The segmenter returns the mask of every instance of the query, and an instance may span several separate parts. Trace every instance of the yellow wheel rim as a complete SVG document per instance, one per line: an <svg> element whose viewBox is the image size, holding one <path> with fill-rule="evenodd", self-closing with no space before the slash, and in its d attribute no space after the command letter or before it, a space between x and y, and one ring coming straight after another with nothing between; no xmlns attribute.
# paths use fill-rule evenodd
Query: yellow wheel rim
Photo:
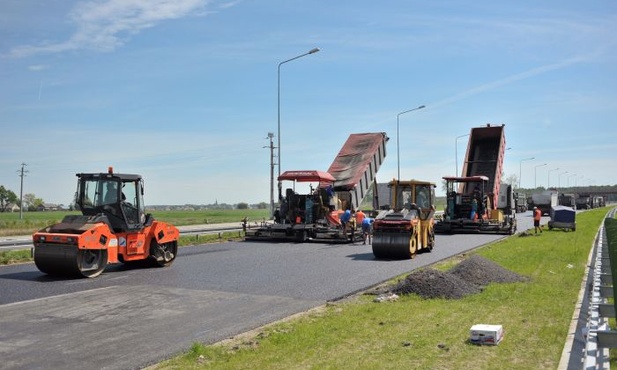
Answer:
<svg viewBox="0 0 617 370"><path fill-rule="evenodd" d="M417 246L416 233L414 232L410 240L409 245L410 254L412 257L416 254L417 250Z"/></svg>

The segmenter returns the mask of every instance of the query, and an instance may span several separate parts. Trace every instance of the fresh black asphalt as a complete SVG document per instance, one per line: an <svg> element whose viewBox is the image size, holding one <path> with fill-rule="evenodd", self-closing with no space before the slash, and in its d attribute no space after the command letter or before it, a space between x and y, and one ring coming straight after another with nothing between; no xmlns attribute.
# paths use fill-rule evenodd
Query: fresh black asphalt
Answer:
<svg viewBox="0 0 617 370"><path fill-rule="evenodd" d="M421 267L477 247L503 237L499 235L465 235L438 235L433 252L420 254L413 260L391 261L375 260L370 245L308 243L232 242L181 248L174 264L167 268L130 268L120 265L108 267L102 276L92 279L56 279L40 273L32 263L0 267L0 356L4 369L78 368L83 369L122 369L143 368L187 349L195 342L213 343L340 298ZM519 214L519 231L529 228L532 222L529 214Z"/></svg>

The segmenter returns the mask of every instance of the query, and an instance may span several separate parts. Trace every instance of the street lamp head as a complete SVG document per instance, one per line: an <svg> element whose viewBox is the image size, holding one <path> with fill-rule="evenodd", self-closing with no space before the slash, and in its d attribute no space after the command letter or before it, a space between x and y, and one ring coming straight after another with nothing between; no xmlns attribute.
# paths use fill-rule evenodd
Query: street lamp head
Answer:
<svg viewBox="0 0 617 370"><path fill-rule="evenodd" d="M425 108L425 105L422 105L417 108L417 109L421 109Z"/></svg>
<svg viewBox="0 0 617 370"><path fill-rule="evenodd" d="M318 48L314 48L312 49L307 53L309 54L313 54L318 52L321 50Z"/></svg>

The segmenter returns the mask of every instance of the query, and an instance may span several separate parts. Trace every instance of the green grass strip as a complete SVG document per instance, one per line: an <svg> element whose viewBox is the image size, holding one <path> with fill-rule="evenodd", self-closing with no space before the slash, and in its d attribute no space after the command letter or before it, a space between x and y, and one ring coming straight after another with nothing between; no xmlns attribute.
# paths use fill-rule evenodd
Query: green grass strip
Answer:
<svg viewBox="0 0 617 370"><path fill-rule="evenodd" d="M32 260L30 248L26 250L16 250L4 251L0 252L0 265L4 265L21 263L33 261Z"/></svg>

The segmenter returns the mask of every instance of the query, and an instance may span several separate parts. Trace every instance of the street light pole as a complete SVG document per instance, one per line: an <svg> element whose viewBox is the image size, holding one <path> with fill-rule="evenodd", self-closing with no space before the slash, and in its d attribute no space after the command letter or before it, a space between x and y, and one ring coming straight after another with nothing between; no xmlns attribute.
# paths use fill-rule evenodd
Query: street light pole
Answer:
<svg viewBox="0 0 617 370"><path fill-rule="evenodd" d="M538 188L537 187L537 168L540 167L548 165L546 164L548 163L543 163L545 164L537 165L534 168L534 189Z"/></svg>
<svg viewBox="0 0 617 370"><path fill-rule="evenodd" d="M571 177L576 176L578 175L575 174L571 174L567 176L567 184L568 188L570 187L569 180Z"/></svg>
<svg viewBox="0 0 617 370"><path fill-rule="evenodd" d="M567 171L563 172L558 175L558 187L559 191L561 189L560 182L561 175L567 174L569 172Z"/></svg>
<svg viewBox="0 0 617 370"><path fill-rule="evenodd" d="M547 191L550 187L550 173L553 171L559 170L559 168L556 168L548 171L547 182Z"/></svg>
<svg viewBox="0 0 617 370"><path fill-rule="evenodd" d="M520 160L519 171L519 185L518 187L520 190L521 186L522 168L522 162L525 161L533 160L536 158L534 157L529 157L531 158L527 158Z"/></svg>
<svg viewBox="0 0 617 370"><path fill-rule="evenodd" d="M461 135L456 137L455 140L455 176L459 177L458 168L458 154L457 143L459 138L465 137L471 135L469 134L464 134L466 135Z"/></svg>
<svg viewBox="0 0 617 370"><path fill-rule="evenodd" d="M280 116L281 118L280 109L280 91L281 93L280 84L280 76L281 66L286 63L300 58L305 56L319 52L321 50L318 48L314 48L309 51L305 53L283 61L278 64L278 68L277 72L278 78L278 101L277 105L278 111L278 128L277 145L278 167L278 175L280 178L281 170L281 133ZM278 182L278 194L280 199L282 192L282 187L280 179Z"/></svg>
<svg viewBox="0 0 617 370"><path fill-rule="evenodd" d="M422 105L415 108L401 112L397 114L397 170L398 170L397 175L397 179L400 183L400 160L399 139L399 119L400 115L414 111L425 108L425 105Z"/></svg>

